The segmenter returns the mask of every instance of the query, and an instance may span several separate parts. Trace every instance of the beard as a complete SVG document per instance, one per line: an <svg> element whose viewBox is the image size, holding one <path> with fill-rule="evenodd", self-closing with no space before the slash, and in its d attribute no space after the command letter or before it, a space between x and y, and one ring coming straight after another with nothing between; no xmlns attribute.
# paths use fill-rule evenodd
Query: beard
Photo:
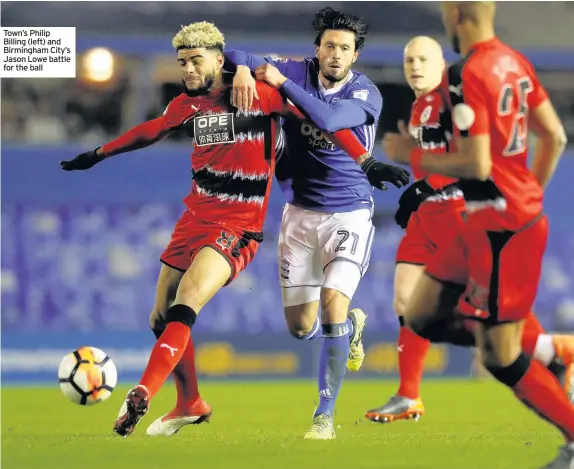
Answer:
<svg viewBox="0 0 574 469"><path fill-rule="evenodd" d="M195 96L208 94L215 81L216 77L216 72L215 67L210 73L203 76L203 82L200 86L193 88L188 88L184 78L182 78L182 82L184 86L186 94L191 97Z"/></svg>
<svg viewBox="0 0 574 469"><path fill-rule="evenodd" d="M325 79L333 83L340 82L346 78L351 68L350 64L348 67L340 69L339 71L335 72L331 70L326 66L321 68L321 72Z"/></svg>
<svg viewBox="0 0 574 469"><path fill-rule="evenodd" d="M460 54L460 40L458 36L459 35L453 34L450 39L452 47L455 53Z"/></svg>

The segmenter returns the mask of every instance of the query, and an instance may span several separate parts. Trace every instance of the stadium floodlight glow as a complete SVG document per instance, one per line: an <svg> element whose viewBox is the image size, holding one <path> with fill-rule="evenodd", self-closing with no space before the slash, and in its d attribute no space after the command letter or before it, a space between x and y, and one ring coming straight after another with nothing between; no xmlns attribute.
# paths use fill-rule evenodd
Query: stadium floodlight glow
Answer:
<svg viewBox="0 0 574 469"><path fill-rule="evenodd" d="M97 82L104 82L110 80L114 73L115 60L113 54L108 48L98 47L90 50L84 54L82 63L84 71L84 75L86 79Z"/></svg>

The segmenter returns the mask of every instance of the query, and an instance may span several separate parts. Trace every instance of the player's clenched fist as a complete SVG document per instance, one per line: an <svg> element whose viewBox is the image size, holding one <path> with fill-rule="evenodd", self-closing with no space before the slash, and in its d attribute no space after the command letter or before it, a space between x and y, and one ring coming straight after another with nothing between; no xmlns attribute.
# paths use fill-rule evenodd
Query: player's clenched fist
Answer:
<svg viewBox="0 0 574 469"><path fill-rule="evenodd" d="M88 169L92 167L96 164L104 160L105 156L102 151L98 152L99 148L98 149L83 153L79 155L73 159L68 161L60 161L60 165L63 170L67 171L80 170L84 170Z"/></svg>
<svg viewBox="0 0 574 469"><path fill-rule="evenodd" d="M271 86L278 89L287 79L277 68L267 62L266 64L260 66L256 69L255 73L256 79L267 82Z"/></svg>

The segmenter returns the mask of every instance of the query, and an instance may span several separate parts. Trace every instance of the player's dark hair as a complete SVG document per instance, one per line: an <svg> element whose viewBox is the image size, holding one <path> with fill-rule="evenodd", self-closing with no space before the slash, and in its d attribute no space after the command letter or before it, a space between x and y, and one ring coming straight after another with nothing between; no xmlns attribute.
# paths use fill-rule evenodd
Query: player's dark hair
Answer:
<svg viewBox="0 0 574 469"><path fill-rule="evenodd" d="M355 33L355 50L359 50L363 47L368 31L368 25L359 17L355 15L336 10L330 7L326 7L318 11L313 22L314 30L318 33L314 42L316 46L320 45L323 33L327 30L346 30Z"/></svg>

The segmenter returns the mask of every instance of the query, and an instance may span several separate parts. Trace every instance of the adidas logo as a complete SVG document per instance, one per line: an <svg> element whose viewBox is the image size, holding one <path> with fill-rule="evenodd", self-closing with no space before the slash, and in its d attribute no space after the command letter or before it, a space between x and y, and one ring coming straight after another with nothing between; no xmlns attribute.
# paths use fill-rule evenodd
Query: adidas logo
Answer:
<svg viewBox="0 0 574 469"><path fill-rule="evenodd" d="M319 395L320 397L329 398L329 399L333 397L332 396L329 389L322 389L321 391L320 389Z"/></svg>

